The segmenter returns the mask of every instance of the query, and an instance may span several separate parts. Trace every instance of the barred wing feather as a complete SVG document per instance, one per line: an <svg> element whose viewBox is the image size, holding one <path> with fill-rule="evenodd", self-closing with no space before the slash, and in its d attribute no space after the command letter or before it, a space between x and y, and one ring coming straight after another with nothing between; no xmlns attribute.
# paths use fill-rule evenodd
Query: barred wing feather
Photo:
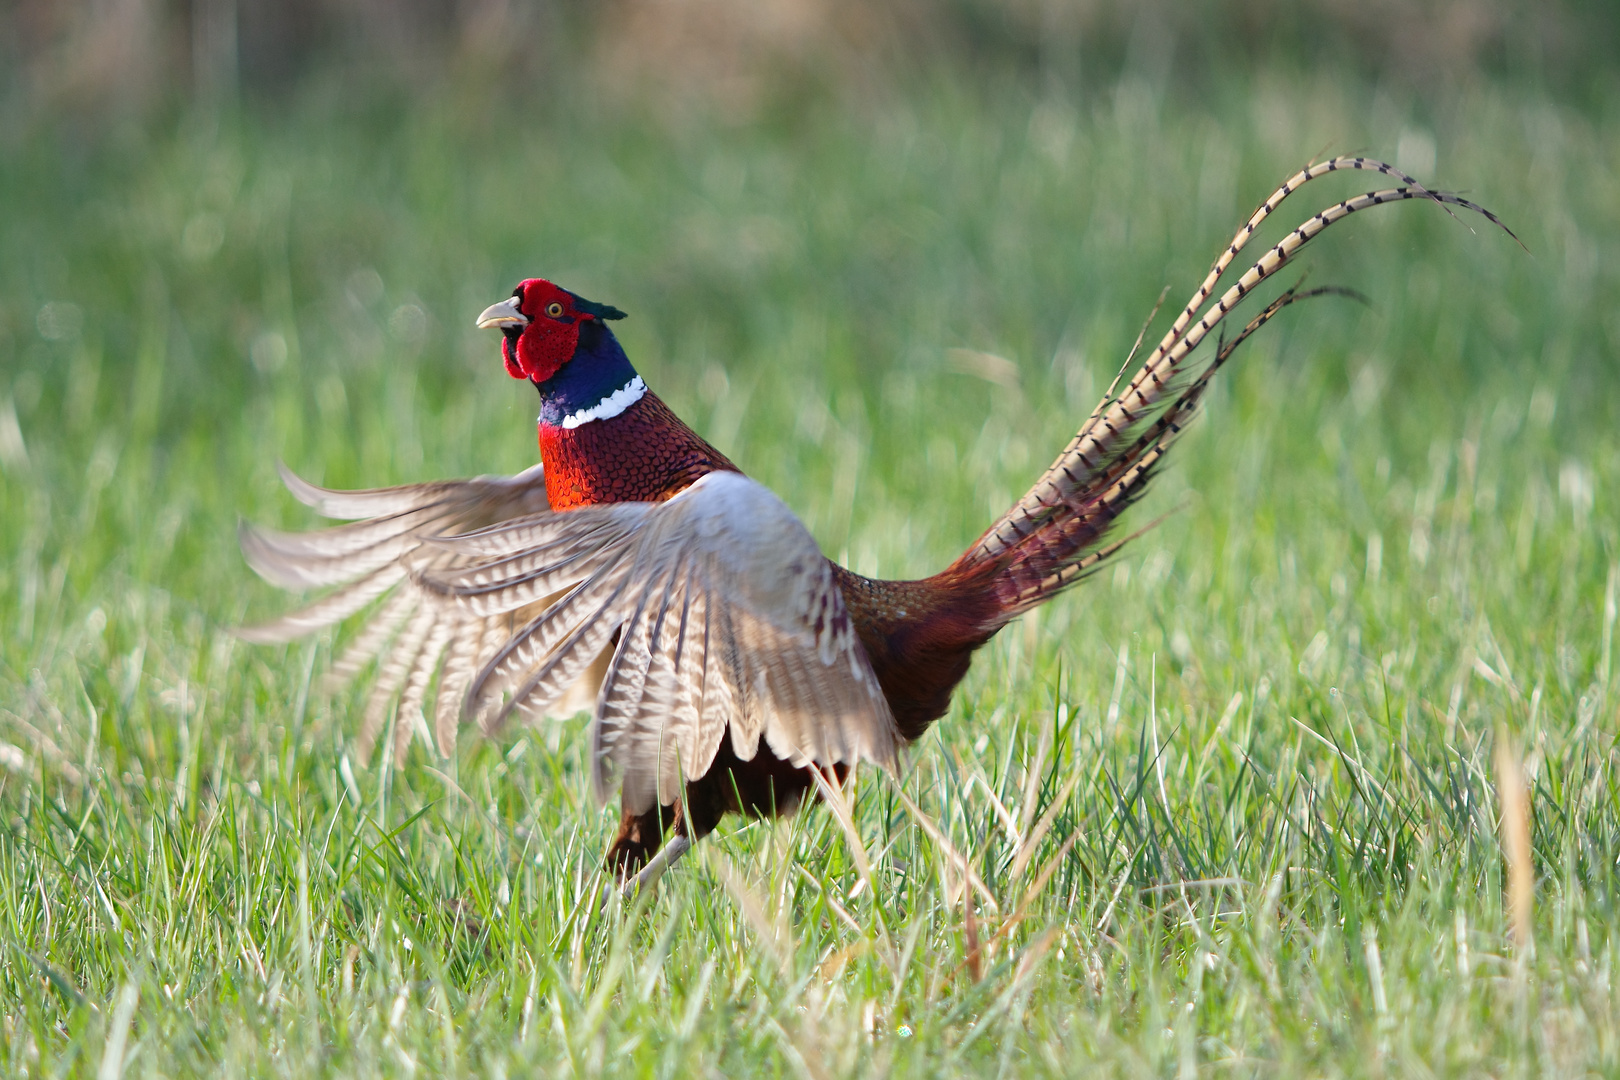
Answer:
<svg viewBox="0 0 1620 1080"><path fill-rule="evenodd" d="M540 514L432 543L462 561L417 571L419 586L451 599L470 617L488 618L530 606L537 591L566 590L493 654L468 689L467 711L490 731L516 714L541 716L605 647L613 650L595 707L593 783L602 799L617 780L626 812L641 813L678 795L680 783L706 774L726 736L739 759L751 760L763 741L775 755L798 767L870 760L892 766L901 740L828 563L803 525L770 490L734 472L712 472L664 503L625 503Z"/></svg>
<svg viewBox="0 0 1620 1080"><path fill-rule="evenodd" d="M236 631L243 639L263 643L285 642L340 622L383 600L325 679L328 688L346 683L374 662L377 670L368 692L360 734L362 753L368 753L397 701L394 753L402 756L413 734L430 739L423 711L436 673L432 740L443 754L452 753L463 695L480 669L532 615L521 605L486 614L447 604L409 579L412 572L448 571L468 561L468 556L423 541L430 537L473 530L515 518L531 519L550 515L540 466L510 477L487 477L359 491L334 491L309 484L282 465L282 478L294 496L326 517L347 519L352 523L308 533L289 533L242 525L239 540L248 563L266 580L288 590L334 587L303 608L273 620ZM559 703L559 710L589 708L597 684L586 671L585 684ZM609 658L598 657L594 673L599 676ZM533 595L534 608L543 607L547 597Z"/></svg>

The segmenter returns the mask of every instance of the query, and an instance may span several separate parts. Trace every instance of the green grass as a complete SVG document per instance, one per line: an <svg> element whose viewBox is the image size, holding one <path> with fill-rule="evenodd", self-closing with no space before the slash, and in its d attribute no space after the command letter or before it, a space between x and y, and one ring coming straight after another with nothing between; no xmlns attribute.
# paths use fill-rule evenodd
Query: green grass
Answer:
<svg viewBox="0 0 1620 1080"><path fill-rule="evenodd" d="M1615 656L1620 320L1620 101L1586 114L1520 89L1490 87L1421 107L1323 74L1265 75L1194 105L1131 84L1073 101L927 85L854 117L828 104L750 124L674 123L570 105L512 138L501 101L212 123L193 117L83 148L57 130L10 145L0 179L0 1068L12 1075L377 1074L918 1075L1569 1075L1620 1072ZM223 629L288 602L252 578L234 549L237 515L300 527L310 521L276 485L275 459L339 487L518 469L533 461L533 392L507 379L472 315L538 273L630 311L621 336L650 385L803 516L828 553L867 573L908 577L938 570L1025 487L1093 405L1163 284L1179 302L1250 207L1321 146L1391 156L1405 154L1503 214L1533 254L1486 227L1415 204L1359 216L1312 246L1310 282L1359 288L1371 307L1321 300L1282 315L1234 361L1135 524L1175 510L1097 578L997 638L898 781L863 773L853 816L874 871L867 887L838 822L821 807L776 827L731 820L640 907L599 906L600 859L616 817L589 800L582 720L463 747L450 763L415 749L402 769L353 760L354 697L311 694L333 642L275 650L236 644ZM1505 730L1534 783L1535 947L1507 935L1493 752ZM964 856L990 895L964 907L962 870L903 804L902 790ZM1294 220L1362 187L1335 177L1290 200ZM1012 838L1052 814L1021 876ZM1011 359L1017 381L981 379L976 351Z"/></svg>

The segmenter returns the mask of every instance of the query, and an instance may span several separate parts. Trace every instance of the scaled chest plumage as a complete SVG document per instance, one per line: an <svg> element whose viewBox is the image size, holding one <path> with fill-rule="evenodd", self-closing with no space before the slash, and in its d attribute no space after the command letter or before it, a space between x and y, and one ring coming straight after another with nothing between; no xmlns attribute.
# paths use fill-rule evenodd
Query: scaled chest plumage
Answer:
<svg viewBox="0 0 1620 1080"><path fill-rule="evenodd" d="M543 422L539 426L539 448L544 465L548 500L554 510L567 510L586 505L632 501L662 502L712 471L737 471L735 465L684 425L657 396L648 391L618 414L604 419L594 419L569 428Z"/></svg>

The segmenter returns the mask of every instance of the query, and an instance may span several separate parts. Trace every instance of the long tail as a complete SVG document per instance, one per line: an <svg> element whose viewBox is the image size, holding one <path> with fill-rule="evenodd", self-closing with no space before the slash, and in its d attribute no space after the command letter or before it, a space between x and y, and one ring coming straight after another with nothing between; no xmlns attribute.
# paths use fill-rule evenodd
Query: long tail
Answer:
<svg viewBox="0 0 1620 1080"><path fill-rule="evenodd" d="M1120 393L1115 393L1131 359L1071 442L1031 489L966 551L947 573L980 579L991 566L997 626L1082 579L1125 542L1109 540L1112 527L1124 510L1143 494L1159 463L1192 417L1211 378L1243 341L1284 307L1298 300L1336 290L1287 291L1262 310L1199 371L1188 363L1193 352L1256 288L1284 268L1304 246L1334 223L1361 210L1391 202L1420 199L1473 211L1518 239L1492 212L1454 194L1430 190L1387 164L1360 157L1339 157L1301 169L1264 201L1234 237L1168 331ZM1257 230L1290 194L1312 180L1339 170L1373 171L1399 180L1402 186L1365 193L1330 206L1301 224L1263 254L1212 304L1217 284Z"/></svg>

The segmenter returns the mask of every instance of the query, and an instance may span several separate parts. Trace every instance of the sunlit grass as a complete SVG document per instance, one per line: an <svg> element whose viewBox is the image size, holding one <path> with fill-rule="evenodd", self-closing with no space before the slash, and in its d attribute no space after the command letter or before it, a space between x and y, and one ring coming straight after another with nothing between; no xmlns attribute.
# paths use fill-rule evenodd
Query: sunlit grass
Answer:
<svg viewBox="0 0 1620 1080"><path fill-rule="evenodd" d="M457 116L182 124L96 153L31 142L0 180L0 811L0 1049L9 1074L90 1074L127 1057L130 1074L693 1073L727 1074L1466 1074L1610 1072L1618 1066L1614 628L1620 141L1613 126L1521 93L1488 89L1439 109L1410 109L1346 80L1273 76L1191 108L1132 84L1074 102L932 89L856 120L827 107L771 125L676 128L565 109L515 142ZM853 802L871 883L834 815L819 807L777 827L731 820L640 907L603 904L599 868L614 816L589 801L582 720L391 767L352 758L352 699L312 693L332 645L248 648L221 630L285 603L250 576L233 547L236 515L301 526L309 519L277 490L275 459L336 486L515 470L533 462L533 392L507 379L472 315L535 273L632 312L621 337L650 385L803 516L829 553L868 573L907 577L938 570L1031 481L1094 403L1164 284L1179 301L1250 206L1325 143L1408 159L1502 213L1532 249L1427 206L1395 207L1337 227L1303 261L1313 281L1359 288L1371 308L1324 300L1287 312L1235 361L1136 523L1174 512L1093 581L999 637L898 780L863 772ZM1492 754L1503 730L1534 784L1534 948L1508 939ZM1294 197L1295 220L1361 187L1335 178Z"/></svg>

